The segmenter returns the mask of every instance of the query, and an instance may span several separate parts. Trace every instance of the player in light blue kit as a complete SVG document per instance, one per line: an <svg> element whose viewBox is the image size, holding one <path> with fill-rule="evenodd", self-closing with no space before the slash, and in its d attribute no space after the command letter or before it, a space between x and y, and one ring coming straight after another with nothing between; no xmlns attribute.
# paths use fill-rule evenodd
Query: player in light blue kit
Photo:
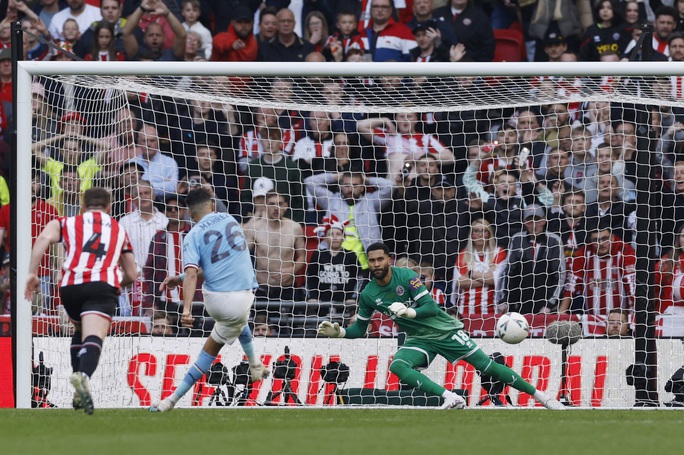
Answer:
<svg viewBox="0 0 684 455"><path fill-rule="evenodd" d="M214 212L213 198L207 190L201 188L189 191L186 200L192 219L197 223L185 237L183 244L184 273L179 276L166 278L160 289L173 288L183 283L183 312L181 318L182 326L191 327L194 321L191 310L199 274L204 277L203 292L205 309L216 322L199 356L172 395L150 407L151 411L165 412L172 410L178 401L209 369L224 344L231 345L238 337L249 360L252 380L256 381L268 376L269 372L254 353L251 333L247 325L251 306L254 300L253 290L257 284L249 252L242 229L230 214Z"/></svg>

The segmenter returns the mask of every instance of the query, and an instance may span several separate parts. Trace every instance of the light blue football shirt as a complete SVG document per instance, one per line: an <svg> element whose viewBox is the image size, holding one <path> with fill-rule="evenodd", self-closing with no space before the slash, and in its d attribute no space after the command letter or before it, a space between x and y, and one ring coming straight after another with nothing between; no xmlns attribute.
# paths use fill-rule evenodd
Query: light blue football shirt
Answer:
<svg viewBox="0 0 684 455"><path fill-rule="evenodd" d="M255 289L258 285L256 279L250 255L242 229L234 217L226 213L212 213L205 216L200 222L195 225L185 237L183 244L184 271L187 267L201 267L204 275L204 287L208 290L214 292L223 292Z"/></svg>

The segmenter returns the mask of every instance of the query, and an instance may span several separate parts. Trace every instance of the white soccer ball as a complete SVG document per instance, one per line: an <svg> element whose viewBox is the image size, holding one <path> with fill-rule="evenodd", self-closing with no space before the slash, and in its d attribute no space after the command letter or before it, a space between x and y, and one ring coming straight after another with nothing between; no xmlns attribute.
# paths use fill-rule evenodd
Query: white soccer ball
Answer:
<svg viewBox="0 0 684 455"><path fill-rule="evenodd" d="M498 337L508 344L517 344L526 339L529 333L529 326L525 317L520 314L515 312L511 312L503 315L498 320L496 326L496 333Z"/></svg>

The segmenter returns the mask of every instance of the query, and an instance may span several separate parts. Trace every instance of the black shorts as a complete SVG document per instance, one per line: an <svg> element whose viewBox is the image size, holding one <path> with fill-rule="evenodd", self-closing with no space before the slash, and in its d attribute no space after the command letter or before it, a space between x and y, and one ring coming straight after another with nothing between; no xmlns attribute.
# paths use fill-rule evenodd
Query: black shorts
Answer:
<svg viewBox="0 0 684 455"><path fill-rule="evenodd" d="M65 286L60 288L60 295L62 303L69 317L76 322L80 322L82 315L86 313L98 314L111 320L115 314L118 302L118 294L117 289L104 282L92 282L78 285Z"/></svg>

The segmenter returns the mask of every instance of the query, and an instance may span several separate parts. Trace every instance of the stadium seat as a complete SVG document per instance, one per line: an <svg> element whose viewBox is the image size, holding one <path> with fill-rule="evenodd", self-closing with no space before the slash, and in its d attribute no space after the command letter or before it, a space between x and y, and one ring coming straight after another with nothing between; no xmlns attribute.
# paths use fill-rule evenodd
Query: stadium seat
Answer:
<svg viewBox="0 0 684 455"><path fill-rule="evenodd" d="M511 62L527 61L525 44L522 33L520 31L512 29L495 29L494 34L496 42L495 53L493 61L498 62L506 61Z"/></svg>

